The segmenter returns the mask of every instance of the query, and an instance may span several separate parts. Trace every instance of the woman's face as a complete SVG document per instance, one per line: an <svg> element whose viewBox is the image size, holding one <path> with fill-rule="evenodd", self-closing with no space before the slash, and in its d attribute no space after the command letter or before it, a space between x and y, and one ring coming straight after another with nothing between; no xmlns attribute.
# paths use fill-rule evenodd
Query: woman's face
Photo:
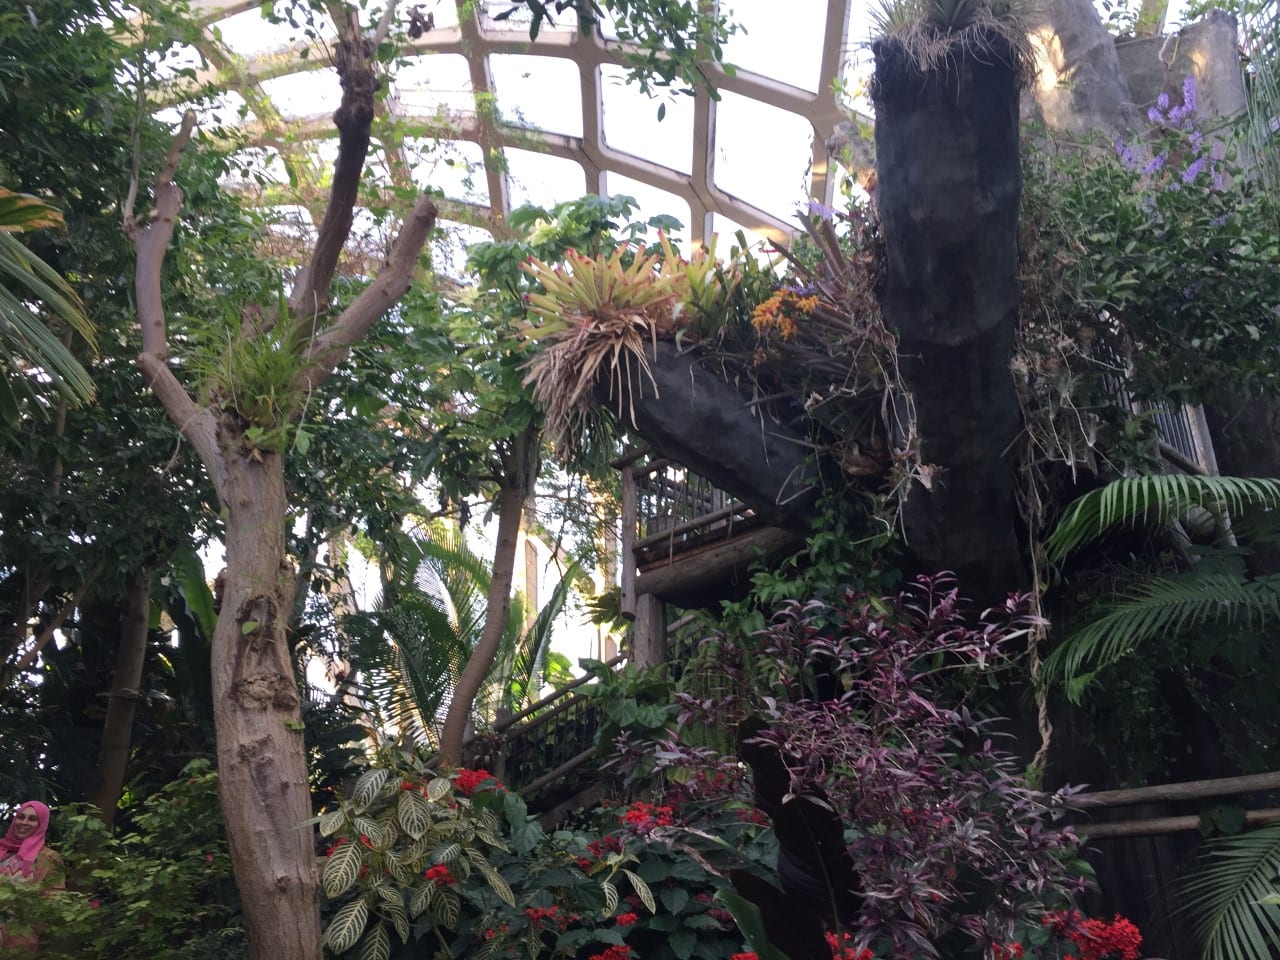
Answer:
<svg viewBox="0 0 1280 960"><path fill-rule="evenodd" d="M35 809L27 807L20 807L13 817L13 829L14 835L17 839L24 840L28 838L39 830L39 818Z"/></svg>

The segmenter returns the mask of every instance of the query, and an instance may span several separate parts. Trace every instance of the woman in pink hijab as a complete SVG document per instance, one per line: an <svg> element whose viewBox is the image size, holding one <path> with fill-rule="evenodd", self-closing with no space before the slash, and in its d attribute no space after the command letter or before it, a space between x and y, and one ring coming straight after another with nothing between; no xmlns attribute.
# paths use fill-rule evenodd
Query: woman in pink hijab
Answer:
<svg viewBox="0 0 1280 960"><path fill-rule="evenodd" d="M26 801L17 808L5 836L0 839L0 878L11 881L37 884L46 889L59 889L63 886L61 857L44 843L50 815L49 808L39 801ZM0 923L0 950L6 952L15 951L35 954L39 947L39 935L36 930L23 934L10 932Z"/></svg>
<svg viewBox="0 0 1280 960"><path fill-rule="evenodd" d="M44 844L50 816L49 809L44 803L32 800L23 803L16 810L7 832L0 842L0 876L6 876L14 880L43 884L60 865L60 857Z"/></svg>

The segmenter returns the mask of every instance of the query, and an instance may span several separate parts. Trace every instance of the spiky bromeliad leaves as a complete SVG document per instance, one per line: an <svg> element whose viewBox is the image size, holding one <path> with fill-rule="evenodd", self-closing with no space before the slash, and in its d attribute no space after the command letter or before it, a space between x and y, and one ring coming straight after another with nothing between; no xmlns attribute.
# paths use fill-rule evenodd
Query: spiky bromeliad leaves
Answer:
<svg viewBox="0 0 1280 960"><path fill-rule="evenodd" d="M534 398L546 411L547 435L563 449L578 435L591 409L594 388L601 377L608 377L610 397L616 401L620 418L626 412L634 421L634 409L623 410L645 377L656 394L657 387L649 367L646 345L673 336L678 325L717 323L740 276L734 266L722 267L715 258L714 245L686 260L678 257L666 237L661 237L661 251L621 244L608 255L587 256L571 250L565 262L554 266L532 258L521 267L543 290L526 296L530 320L520 330L526 341L546 341L529 362L524 383L533 387Z"/></svg>
<svg viewBox="0 0 1280 960"><path fill-rule="evenodd" d="M882 0L872 6L871 14L879 42L890 41L898 44L922 73L943 70L959 54L994 55L1002 59L1010 59L1020 78L1027 79L1033 74L1034 58L1023 23L1029 0Z"/></svg>

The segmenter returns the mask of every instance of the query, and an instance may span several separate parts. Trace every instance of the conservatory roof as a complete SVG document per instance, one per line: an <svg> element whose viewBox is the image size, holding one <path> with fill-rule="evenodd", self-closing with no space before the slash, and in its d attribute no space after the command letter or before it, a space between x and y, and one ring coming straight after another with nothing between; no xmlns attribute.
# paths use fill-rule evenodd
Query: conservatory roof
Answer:
<svg viewBox="0 0 1280 960"><path fill-rule="evenodd" d="M625 83L618 42L574 30L568 13L530 42L528 18L497 19L512 7L510 0L428 0L416 7L432 26L415 39L402 38L401 57L380 93L371 174L388 189L431 186L445 192L440 215L455 225L463 242L489 234L503 236L509 211L527 202L545 207L589 192L636 197L641 217L669 214L686 225L681 238L698 245L714 234L744 229L749 238L778 238L792 231L796 212L812 202L830 206L840 172L827 145L851 109L835 92L853 86L869 29L853 0L802 0L781 12L774 0L733 0L730 16L745 29L727 42L724 56L736 69L710 71L721 98L715 101L706 91L650 98ZM159 69L175 80L174 119L192 78L221 92L196 108L203 127L232 128L242 136L239 188L266 204L286 208L307 228L319 216L337 144L331 117L341 95L327 44L334 33L318 19L313 30L265 20L262 0L192 0L201 31L197 42L174 49ZM402 2L396 15L405 22L412 7Z"/></svg>

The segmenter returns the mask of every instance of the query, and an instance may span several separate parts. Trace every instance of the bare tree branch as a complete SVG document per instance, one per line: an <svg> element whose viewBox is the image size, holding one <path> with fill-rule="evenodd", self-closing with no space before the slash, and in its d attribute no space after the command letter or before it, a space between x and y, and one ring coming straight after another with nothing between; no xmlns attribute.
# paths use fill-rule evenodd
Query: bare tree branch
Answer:
<svg viewBox="0 0 1280 960"><path fill-rule="evenodd" d="M144 351L135 360L147 384L155 393L173 422L199 455L207 470L221 504L225 506L227 470L217 439L217 424L214 414L207 408L196 404L162 358Z"/></svg>
<svg viewBox="0 0 1280 960"><path fill-rule="evenodd" d="M436 222L437 208L429 197L421 197L403 224L386 263L372 284L361 293L326 330L314 337L307 350L306 359L308 365L299 375L298 382L305 390L314 389L326 379L352 346L365 335L373 324L400 300L409 289L413 273L422 250Z"/></svg>
<svg viewBox="0 0 1280 960"><path fill-rule="evenodd" d="M180 129L155 180L155 208L148 224L143 226L130 208L125 211L124 232L133 241L137 254L135 285L144 352L151 353L163 362L167 354L167 342L161 284L161 272L165 255L173 233L183 197L174 179L178 162L190 139L196 120L194 112L189 110L184 115ZM131 185L130 196L135 192Z"/></svg>
<svg viewBox="0 0 1280 960"><path fill-rule="evenodd" d="M335 63L343 93L342 100L333 118L339 133L339 148L328 202L310 262L300 273L290 298L290 310L303 332L310 332L317 317L328 308L330 288L339 258L351 230L361 177L369 149L371 124L374 114L374 96L378 83L373 60L375 45L361 34L358 11L352 9L337 9L332 12L339 35L334 54Z"/></svg>
<svg viewBox="0 0 1280 960"><path fill-rule="evenodd" d="M155 180L155 210L144 227L131 208L125 211L124 231L133 242L137 253L135 286L143 348L136 361L148 386L152 388L173 422L193 446L205 464L220 500L225 496L226 468L217 442L215 417L209 410L198 406L167 365L168 344L161 281L162 269L184 195L174 180L181 155L189 142L196 120L194 111L186 111L179 131Z"/></svg>

